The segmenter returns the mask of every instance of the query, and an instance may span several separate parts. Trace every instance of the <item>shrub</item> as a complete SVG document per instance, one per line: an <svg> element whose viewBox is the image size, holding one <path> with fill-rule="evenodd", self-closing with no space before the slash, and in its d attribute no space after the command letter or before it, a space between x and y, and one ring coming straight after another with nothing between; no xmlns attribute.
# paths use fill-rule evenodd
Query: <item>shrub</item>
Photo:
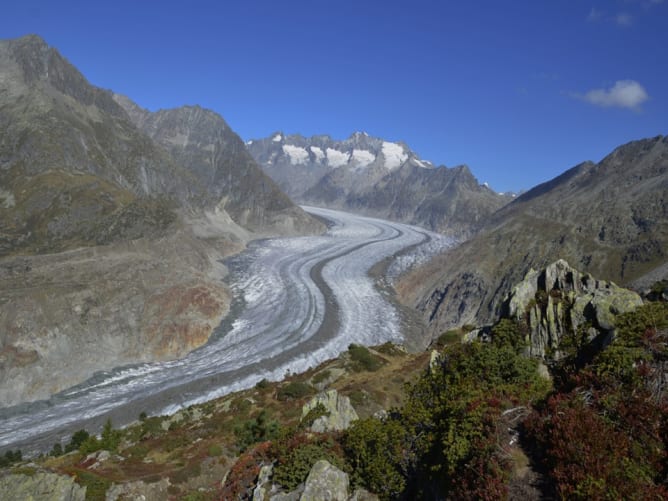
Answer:
<svg viewBox="0 0 668 501"><path fill-rule="evenodd" d="M308 384L303 382L293 381L284 386L280 387L277 392L276 398L280 401L299 399L309 396L315 392L314 388Z"/></svg>
<svg viewBox="0 0 668 501"><path fill-rule="evenodd" d="M54 443L49 455L53 457L58 457L62 455L63 454L63 450L62 446L60 442Z"/></svg>
<svg viewBox="0 0 668 501"><path fill-rule="evenodd" d="M90 437L89 433L85 430L82 429L77 431L73 434L71 439L69 443L65 447L65 452L68 453L73 451L79 449L84 442Z"/></svg>
<svg viewBox="0 0 668 501"><path fill-rule="evenodd" d="M270 382L265 378L262 379L256 383L255 388L259 390L263 390L267 389L270 385Z"/></svg>
<svg viewBox="0 0 668 501"><path fill-rule="evenodd" d="M374 418L355 421L344 437L344 449L352 470L352 484L357 487L362 486L377 494L383 499L392 499L397 497L403 492L406 485L406 476L410 461L407 455L409 450L406 446L406 430L399 422L390 419L384 422Z"/></svg>
<svg viewBox="0 0 668 501"><path fill-rule="evenodd" d="M283 436L272 444L272 455L277 458L272 479L288 490L294 490L300 483L304 482L312 466L320 459L324 459L340 469L344 469L343 451L335 435L327 434L315 434L299 432Z"/></svg>
<svg viewBox="0 0 668 501"><path fill-rule="evenodd" d="M0 467L6 467L18 462L22 461L22 453L20 450L12 451L14 450L9 450L5 452L4 456L0 456Z"/></svg>
<svg viewBox="0 0 668 501"><path fill-rule="evenodd" d="M274 439L279 436L280 427L278 422L270 419L266 410L262 410L257 417L248 420L234 429L234 433L237 440L237 445L240 451L244 451L251 445L256 443Z"/></svg>
<svg viewBox="0 0 668 501"><path fill-rule="evenodd" d="M353 369L356 371L364 371L373 372L379 370L382 365L381 361L376 357L371 354L371 353L366 347L355 344L350 344L348 350L352 363Z"/></svg>
<svg viewBox="0 0 668 501"><path fill-rule="evenodd" d="M251 450L241 455L231 469L222 488L219 499L248 499L252 497L252 489L254 486L260 470L260 464L270 462L268 453L271 447L270 442L265 442L256 446Z"/></svg>

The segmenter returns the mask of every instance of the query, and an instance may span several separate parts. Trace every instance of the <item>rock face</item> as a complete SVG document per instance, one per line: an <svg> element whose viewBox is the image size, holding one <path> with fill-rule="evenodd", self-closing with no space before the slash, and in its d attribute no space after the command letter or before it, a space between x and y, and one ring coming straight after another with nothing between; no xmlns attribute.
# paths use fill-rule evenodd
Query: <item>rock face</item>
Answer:
<svg viewBox="0 0 668 501"><path fill-rule="evenodd" d="M655 270L667 271L668 227L668 137L659 137L629 143L618 148L598 164L587 162L574 167L560 176L529 191L495 213L474 237L433 260L427 265L406 275L397 286L401 301L420 310L434 337L448 329L468 323L477 324L493 322L500 315L501 303L513 285L521 281L530 268L540 269L560 258L565 259L575 267L594 276L605 277L621 285L629 284Z"/></svg>
<svg viewBox="0 0 668 501"><path fill-rule="evenodd" d="M104 246L90 247L53 255L8 257L0 261L0 407L25 401L45 398L87 378L97 371L135 362L170 359L182 355L206 342L210 334L228 311L230 296L220 279L223 271L217 261L239 246L227 245L214 249L187 230L183 229L158 241L143 239Z"/></svg>
<svg viewBox="0 0 668 501"><path fill-rule="evenodd" d="M325 460L320 460L314 464L306 480L304 492L299 501L347 501L349 482L348 475Z"/></svg>
<svg viewBox="0 0 668 501"><path fill-rule="evenodd" d="M10 474L0 477L0 491L3 499L12 500L29 500L52 501L84 501L86 497L86 488L75 483L72 477L43 472L37 472L31 475L19 474Z"/></svg>
<svg viewBox="0 0 668 501"><path fill-rule="evenodd" d="M325 408L327 414L319 417L314 421L310 427L311 431L317 432L340 431L347 429L352 423L359 418L348 397L339 394L335 389L332 389L314 396L302 409L302 419L310 411L320 404Z"/></svg>
<svg viewBox="0 0 668 501"><path fill-rule="evenodd" d="M634 292L620 287L611 282L601 281L570 267L566 261L558 260L541 271L530 270L523 281L513 287L503 306L503 316L528 324L529 332L529 355L543 357L549 354L558 357L560 343L564 335L585 329L587 337L591 340L598 336L610 337L614 334L616 315L634 310L643 303L640 296Z"/></svg>
<svg viewBox="0 0 668 501"><path fill-rule="evenodd" d="M94 372L126 364L179 357L206 342L229 308L229 293L221 282L225 271L219 260L242 249L249 239L272 234L316 233L325 227L295 206L255 164L242 142L219 115L195 106L150 113L128 100L89 84L81 73L36 35L18 39L0 41L0 407L46 397L92 376Z"/></svg>
<svg viewBox="0 0 668 501"><path fill-rule="evenodd" d="M186 106L152 113L141 108L124 96L114 95L114 100L124 108L136 126L170 153L177 164L188 166L188 171L200 185L207 186L207 190L199 200L226 212L238 225L255 232L279 231L283 234L294 234L308 232L316 233L323 230L321 225L294 205L272 180L263 173L246 149L242 141L219 114L196 106Z"/></svg>
<svg viewBox="0 0 668 501"><path fill-rule="evenodd" d="M342 141L337 141L325 135L308 138L278 132L267 138L247 142L247 148L264 170L294 199L302 203L343 210L415 224L459 238L468 236L494 211L509 201L510 197L502 196L479 184L466 166L452 168L436 167L429 162L421 159L403 143L394 143L359 132Z"/></svg>

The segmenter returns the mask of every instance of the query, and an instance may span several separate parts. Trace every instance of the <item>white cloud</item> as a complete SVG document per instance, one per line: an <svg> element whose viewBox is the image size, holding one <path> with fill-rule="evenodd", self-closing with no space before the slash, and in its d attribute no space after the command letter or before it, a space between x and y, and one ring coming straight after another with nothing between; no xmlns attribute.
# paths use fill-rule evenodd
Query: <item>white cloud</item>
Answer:
<svg viewBox="0 0 668 501"><path fill-rule="evenodd" d="M586 101L597 106L608 107L617 107L633 109L638 109L642 103L646 101L649 97L646 91L641 84L633 80L621 80L616 82L611 88L594 89L589 91L581 98Z"/></svg>

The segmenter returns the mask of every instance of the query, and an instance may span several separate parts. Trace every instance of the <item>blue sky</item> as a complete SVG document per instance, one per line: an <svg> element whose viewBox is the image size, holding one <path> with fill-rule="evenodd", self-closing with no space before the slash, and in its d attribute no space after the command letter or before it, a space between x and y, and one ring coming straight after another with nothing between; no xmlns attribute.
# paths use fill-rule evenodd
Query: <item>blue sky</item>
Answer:
<svg viewBox="0 0 668 501"><path fill-rule="evenodd" d="M617 146L631 140L668 133L668 0L424 1L252 1L129 1L99 2L14 0L2 7L0 38L10 38L37 32L84 73L93 84L128 95L140 105L153 110L195 103L219 112L244 139L264 137L277 130L308 135L327 133L340 140L358 129L390 140L403 140L424 159L449 166L467 163L478 179L501 191L526 189L551 178L583 160L599 160Z"/></svg>

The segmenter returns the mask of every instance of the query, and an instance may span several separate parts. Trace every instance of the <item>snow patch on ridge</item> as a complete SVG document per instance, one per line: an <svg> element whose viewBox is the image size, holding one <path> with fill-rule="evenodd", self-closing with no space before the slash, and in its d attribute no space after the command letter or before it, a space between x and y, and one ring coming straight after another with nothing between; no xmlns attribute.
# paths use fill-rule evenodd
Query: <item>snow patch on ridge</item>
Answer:
<svg viewBox="0 0 668 501"><path fill-rule="evenodd" d="M306 164L309 158L309 154L305 148L287 144L283 144L282 148L284 152L290 159L290 163L293 165L302 164Z"/></svg>
<svg viewBox="0 0 668 501"><path fill-rule="evenodd" d="M322 149L316 146L310 146L309 148L316 158L316 161L321 162L322 162L325 157L325 154Z"/></svg>
<svg viewBox="0 0 668 501"><path fill-rule="evenodd" d="M390 170L394 170L404 163L408 157L402 146L398 144L384 141L382 147L382 152L385 159L385 167Z"/></svg>
<svg viewBox="0 0 668 501"><path fill-rule="evenodd" d="M350 159L350 154L345 152L340 151L332 148L327 148L326 153L328 161L329 166L336 168L344 165L348 163Z"/></svg>
<svg viewBox="0 0 668 501"><path fill-rule="evenodd" d="M272 140L274 142L280 142L282 140L282 136L279 132L279 134L276 134Z"/></svg>
<svg viewBox="0 0 668 501"><path fill-rule="evenodd" d="M352 153L352 159L356 161L358 167L365 167L372 163L376 158L374 154L368 150L364 150L354 149Z"/></svg>
<svg viewBox="0 0 668 501"><path fill-rule="evenodd" d="M412 162L419 167L424 168L426 169L431 168L430 162L422 161L416 158L411 158Z"/></svg>

